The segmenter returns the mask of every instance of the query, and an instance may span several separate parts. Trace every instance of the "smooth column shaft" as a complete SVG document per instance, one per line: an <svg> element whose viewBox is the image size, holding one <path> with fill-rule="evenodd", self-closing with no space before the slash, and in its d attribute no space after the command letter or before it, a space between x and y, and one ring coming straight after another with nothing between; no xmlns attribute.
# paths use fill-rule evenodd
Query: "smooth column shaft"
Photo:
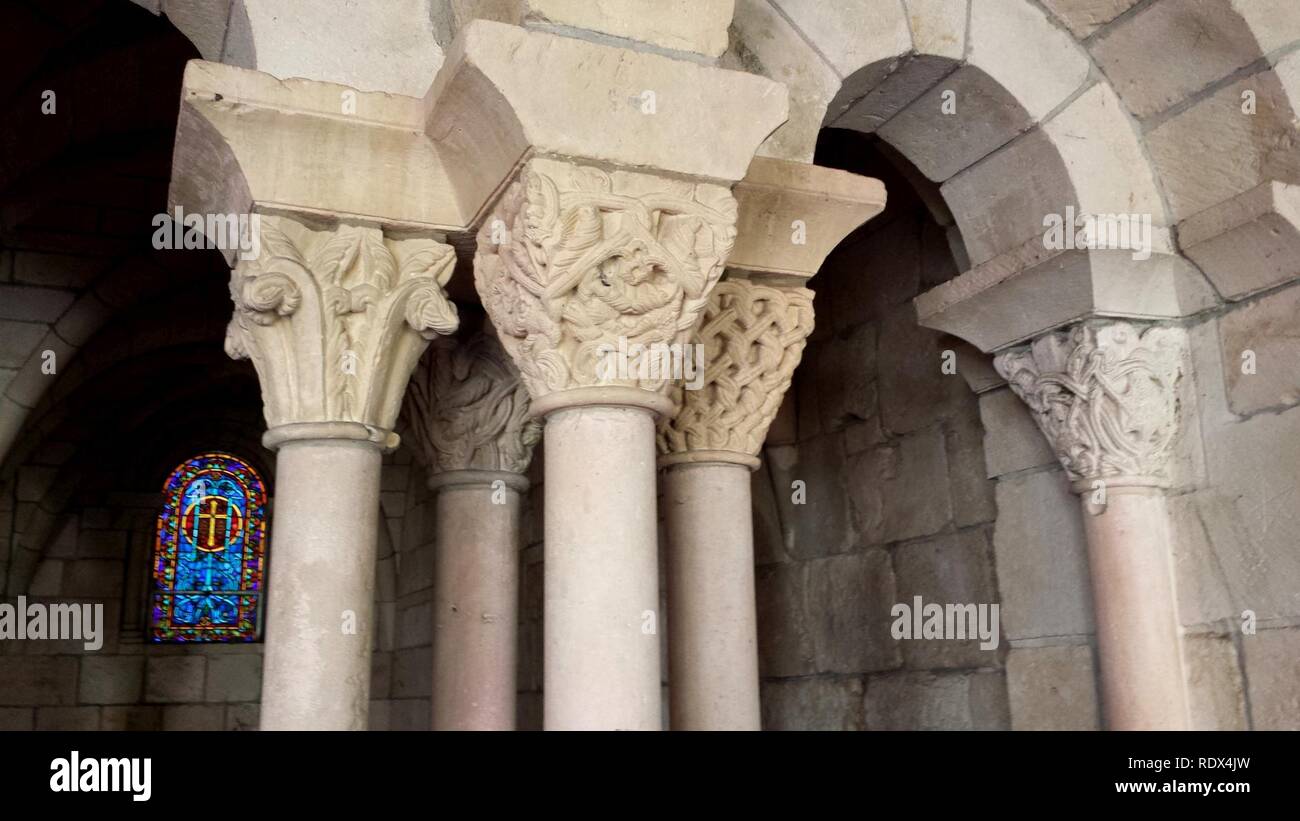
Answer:
<svg viewBox="0 0 1300 821"><path fill-rule="evenodd" d="M750 472L747 466L725 463L688 463L671 466L665 473L665 497L668 550L669 704L673 730L760 730L759 685Z"/></svg>
<svg viewBox="0 0 1300 821"><path fill-rule="evenodd" d="M261 729L363 730L367 727L371 665L373 596L378 527L381 454L376 446L363 442L332 440L287 441L278 451L270 561L261 710Z"/></svg>
<svg viewBox="0 0 1300 821"><path fill-rule="evenodd" d="M1151 488L1110 488L1103 513L1090 514L1087 494L1084 498L1084 523L1088 544L1097 629L1103 703L1107 726L1112 730L1186 729L1188 721L1173 590L1168 515L1163 493Z"/></svg>
<svg viewBox="0 0 1300 821"><path fill-rule="evenodd" d="M520 494L503 482L495 488L489 483L446 485L437 490L433 657L433 729L438 730L512 730L515 726L518 571L518 541Z"/></svg>
<svg viewBox="0 0 1300 821"><path fill-rule="evenodd" d="M655 730L661 727L656 499L655 426L651 411L629 407L588 406L559 409L548 414L545 433L544 664L544 725L546 729Z"/></svg>

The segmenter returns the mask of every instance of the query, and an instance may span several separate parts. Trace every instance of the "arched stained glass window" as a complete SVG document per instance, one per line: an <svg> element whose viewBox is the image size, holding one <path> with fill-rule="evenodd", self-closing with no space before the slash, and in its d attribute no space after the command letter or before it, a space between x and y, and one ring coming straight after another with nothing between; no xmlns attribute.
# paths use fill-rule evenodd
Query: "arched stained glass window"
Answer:
<svg viewBox="0 0 1300 821"><path fill-rule="evenodd" d="M258 639L265 572L265 541L266 495L262 479L249 464L227 453L206 453L187 460L173 471L166 481L153 559L152 638L154 642L252 641Z"/></svg>

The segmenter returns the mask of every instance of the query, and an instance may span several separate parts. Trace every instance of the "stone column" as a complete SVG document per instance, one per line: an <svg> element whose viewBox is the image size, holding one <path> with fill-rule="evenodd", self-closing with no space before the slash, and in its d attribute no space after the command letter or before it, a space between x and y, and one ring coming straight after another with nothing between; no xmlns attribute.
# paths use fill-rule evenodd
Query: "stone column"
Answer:
<svg viewBox="0 0 1300 821"><path fill-rule="evenodd" d="M292 218L261 216L257 257L239 262L232 274L231 293L235 308L225 343L231 357L252 359L262 387L268 429L263 444L277 452L266 619L261 728L357 730L367 727L381 453L399 444L392 430L410 372L432 336L457 329L456 313L441 291L455 263L452 248L431 239L390 239L379 228L338 225L313 228Z"/></svg>
<svg viewBox="0 0 1300 821"><path fill-rule="evenodd" d="M661 725L655 464L655 418L671 412L672 352L688 341L735 240L736 202L726 187L534 157L505 192L479 233L475 283L506 351L512 356L533 399L532 412L545 420L544 726L548 729L658 729Z"/></svg>
<svg viewBox="0 0 1300 821"><path fill-rule="evenodd" d="M728 278L714 289L698 336L707 367L698 383L682 385L676 393L678 412L661 426L659 463L664 470L668 563L670 713L673 730L759 730L760 726L757 639L750 471L761 465L757 457L814 325L811 291L801 287L761 285L744 278Z"/></svg>
<svg viewBox="0 0 1300 821"><path fill-rule="evenodd" d="M542 426L529 417L529 395L491 328L460 341L436 340L415 373L406 400L406 418L422 447L431 470L428 486L436 493L432 713L434 730L510 730L515 728L519 527L522 500L530 484L524 476Z"/></svg>
<svg viewBox="0 0 1300 821"><path fill-rule="evenodd" d="M1183 329L1118 323L1090 322L1037 338L1029 348L1003 352L995 358L996 368L1031 409L1082 500L1096 619L1103 705L1107 727L1118 730L1186 729L1189 725L1172 578L1170 526L1164 493L1170 482L1171 453L1180 429L1181 409L1177 392L1184 365L1186 341Z"/></svg>

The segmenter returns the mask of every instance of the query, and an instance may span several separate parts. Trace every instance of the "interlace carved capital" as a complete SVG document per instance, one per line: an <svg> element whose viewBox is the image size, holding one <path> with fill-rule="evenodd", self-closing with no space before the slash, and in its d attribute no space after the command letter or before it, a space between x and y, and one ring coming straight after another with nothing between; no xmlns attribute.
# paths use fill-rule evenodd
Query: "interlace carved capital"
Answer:
<svg viewBox="0 0 1300 821"><path fill-rule="evenodd" d="M518 367L533 399L572 389L616 386L665 393L673 377L653 365L665 346L686 344L735 242L737 203L725 187L618 170L608 171L540 157L530 160L480 229L475 264L476 288L505 348ZM629 352L622 364L613 361L619 351Z"/></svg>
<svg viewBox="0 0 1300 821"><path fill-rule="evenodd" d="M232 273L230 289L235 311L227 329L225 348L230 357L251 359L259 376L269 428L298 423L357 423L391 435L410 373L432 337L456 331L458 315L440 287L451 277L455 259L452 247L429 239L392 239L378 228L340 225L327 230L315 230L289 217L260 217L260 252L255 259L240 262Z"/></svg>
<svg viewBox="0 0 1300 821"><path fill-rule="evenodd" d="M696 335L707 365L697 390L679 382L674 391L676 414L660 424L659 447L662 454L681 454L696 451L727 451L756 457L788 388L814 324L813 292L805 288L761 285L742 279L729 279L717 284L710 297L703 323Z"/></svg>
<svg viewBox="0 0 1300 821"><path fill-rule="evenodd" d="M529 394L491 327L464 340L436 339L414 372L404 405L405 420L435 473L463 470L506 471L521 474L527 470L534 447L541 437L541 423L529 417Z"/></svg>
<svg viewBox="0 0 1300 821"><path fill-rule="evenodd" d="M1148 327L1127 323L1081 324L1066 332L1052 332L1035 340L1029 348L999 353L993 364L1017 395L1026 402L1071 479L1077 482L1099 480L1161 485L1169 482L1169 462L1182 417L1176 386L1183 375L1186 335L1182 328Z"/></svg>

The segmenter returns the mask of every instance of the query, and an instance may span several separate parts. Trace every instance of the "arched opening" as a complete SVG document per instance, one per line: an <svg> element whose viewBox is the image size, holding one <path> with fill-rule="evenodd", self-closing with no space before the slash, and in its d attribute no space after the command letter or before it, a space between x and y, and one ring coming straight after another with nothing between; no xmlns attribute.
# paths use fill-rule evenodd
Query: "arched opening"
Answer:
<svg viewBox="0 0 1300 821"><path fill-rule="evenodd" d="M818 141L817 162L884 180L890 198L884 212L842 241L813 280L817 324L782 411L765 444L765 466L755 477L760 651L764 727L776 729L1004 729L1010 726L994 532L997 515L995 484L986 470L978 381L970 382L977 351L959 340L919 326L912 301L918 294L957 275L964 248L936 187L878 137L828 128ZM916 637L895 636L896 606L968 605L985 616L985 638L973 631L966 639Z"/></svg>

